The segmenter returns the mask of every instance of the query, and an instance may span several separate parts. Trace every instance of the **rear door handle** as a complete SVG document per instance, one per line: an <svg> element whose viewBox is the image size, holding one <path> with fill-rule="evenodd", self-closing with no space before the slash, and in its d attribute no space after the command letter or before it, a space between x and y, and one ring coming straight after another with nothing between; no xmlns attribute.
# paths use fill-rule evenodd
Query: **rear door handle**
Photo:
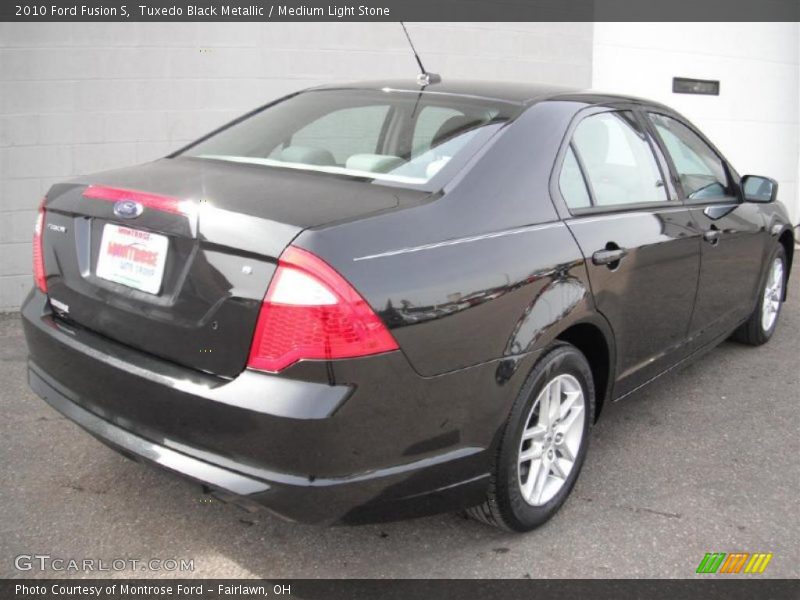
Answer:
<svg viewBox="0 0 800 600"><path fill-rule="evenodd" d="M613 265L623 259L628 253L625 248L616 248L612 249L605 249L596 251L592 256L592 262L596 265Z"/></svg>
<svg viewBox="0 0 800 600"><path fill-rule="evenodd" d="M721 231L717 229L708 229L703 234L703 239L708 242L712 245L716 245L719 241L719 238L721 234Z"/></svg>

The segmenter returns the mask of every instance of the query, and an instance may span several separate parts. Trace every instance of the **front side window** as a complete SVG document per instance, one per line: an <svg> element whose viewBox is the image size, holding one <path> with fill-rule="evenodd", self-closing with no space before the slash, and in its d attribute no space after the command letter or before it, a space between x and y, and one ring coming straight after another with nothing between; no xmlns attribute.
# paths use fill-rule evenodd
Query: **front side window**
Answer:
<svg viewBox="0 0 800 600"><path fill-rule="evenodd" d="M520 109L517 104L452 95L402 92L387 90L312 90L275 103L189 147L178 156L218 160L368 179L372 182L424 188L431 179L447 168L452 173L462 164L506 122L517 115Z"/></svg>
<svg viewBox="0 0 800 600"><path fill-rule="evenodd" d="M689 128L679 121L661 114L650 113L650 117L672 160L682 185L686 197L690 200L700 201L724 198L732 195L727 171L723 162L713 149Z"/></svg>
<svg viewBox="0 0 800 600"><path fill-rule="evenodd" d="M592 195L592 204L596 206L612 206L666 201L667 197L662 175L647 137L630 111L615 111L596 114L583 119L574 132L572 146L583 167ZM574 170L574 165L567 161L564 169ZM572 202L582 202L579 191Z"/></svg>

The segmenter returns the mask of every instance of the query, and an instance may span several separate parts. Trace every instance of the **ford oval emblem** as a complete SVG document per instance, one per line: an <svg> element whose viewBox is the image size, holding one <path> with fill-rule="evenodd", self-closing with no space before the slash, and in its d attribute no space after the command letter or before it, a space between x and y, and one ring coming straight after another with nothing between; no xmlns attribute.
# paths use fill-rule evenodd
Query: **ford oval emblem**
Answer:
<svg viewBox="0 0 800 600"><path fill-rule="evenodd" d="M113 209L114 214L118 217L128 219L136 218L142 214L144 208L143 205L135 201L128 199L124 199L115 203Z"/></svg>

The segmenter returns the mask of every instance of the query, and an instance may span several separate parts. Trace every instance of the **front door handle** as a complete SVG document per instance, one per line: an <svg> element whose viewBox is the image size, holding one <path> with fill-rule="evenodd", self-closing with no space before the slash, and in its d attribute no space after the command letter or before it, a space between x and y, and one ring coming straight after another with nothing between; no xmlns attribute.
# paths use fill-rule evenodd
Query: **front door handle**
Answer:
<svg viewBox="0 0 800 600"><path fill-rule="evenodd" d="M592 256L592 262L596 265L606 265L615 268L618 264L628 253L625 248L606 248L608 249L597 250Z"/></svg>
<svg viewBox="0 0 800 600"><path fill-rule="evenodd" d="M719 242L719 238L721 234L721 231L715 228L707 230L703 233L703 239L711 244L712 246L717 244Z"/></svg>

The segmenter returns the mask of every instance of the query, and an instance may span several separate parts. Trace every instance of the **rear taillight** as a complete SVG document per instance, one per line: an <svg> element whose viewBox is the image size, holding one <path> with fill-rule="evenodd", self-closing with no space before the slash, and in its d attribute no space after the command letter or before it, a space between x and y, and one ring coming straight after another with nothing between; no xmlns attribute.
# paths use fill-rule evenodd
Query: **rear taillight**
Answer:
<svg viewBox="0 0 800 600"><path fill-rule="evenodd" d="M46 294L47 290L42 242L42 235L45 215L44 200L41 201L34 229L33 244L33 267L35 286L42 292Z"/></svg>
<svg viewBox="0 0 800 600"><path fill-rule="evenodd" d="M367 303L342 276L320 258L309 252L290 245L282 254L261 308L247 366L255 369L277 372L303 359L335 359L359 357L396 350L398 345L384 324Z"/></svg>

